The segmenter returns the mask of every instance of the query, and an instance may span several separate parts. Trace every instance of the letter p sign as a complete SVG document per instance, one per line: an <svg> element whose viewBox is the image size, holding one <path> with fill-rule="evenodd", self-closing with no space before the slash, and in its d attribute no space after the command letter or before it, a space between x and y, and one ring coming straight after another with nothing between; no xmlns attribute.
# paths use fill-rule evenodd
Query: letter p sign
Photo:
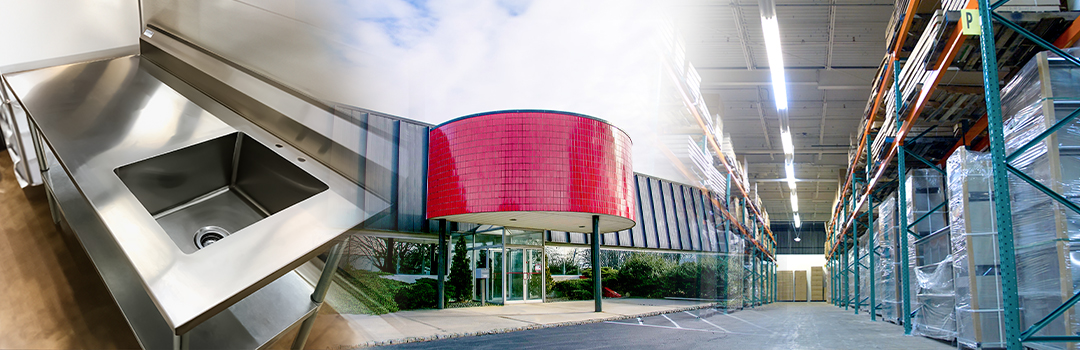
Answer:
<svg viewBox="0 0 1080 350"><path fill-rule="evenodd" d="M981 26L980 17L977 9L961 9L961 15L962 35L981 35Z"/></svg>

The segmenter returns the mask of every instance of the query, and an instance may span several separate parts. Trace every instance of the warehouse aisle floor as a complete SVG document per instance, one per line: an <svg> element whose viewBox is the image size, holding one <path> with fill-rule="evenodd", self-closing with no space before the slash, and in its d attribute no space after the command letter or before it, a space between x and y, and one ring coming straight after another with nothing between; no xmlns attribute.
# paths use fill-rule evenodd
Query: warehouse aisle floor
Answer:
<svg viewBox="0 0 1080 350"><path fill-rule="evenodd" d="M731 314L747 322L762 326L776 334L764 337L730 337L726 339L734 347L780 349L899 349L909 350L920 349L956 349L953 345L932 339L918 336L905 336L903 327L883 321L870 321L869 315L864 312L855 315L853 310L847 310L822 302L805 303L801 302L781 302ZM754 326L748 326L745 330L753 330Z"/></svg>
<svg viewBox="0 0 1080 350"><path fill-rule="evenodd" d="M89 259L72 236L66 239L52 223L47 201L41 187L24 192L14 178L12 160L5 154L0 154L0 349L86 349L139 348L136 339Z"/></svg>
<svg viewBox="0 0 1080 350"><path fill-rule="evenodd" d="M711 309L677 312L655 316L575 326L562 327L390 346L388 349L536 349L760 349L852 350L877 349L914 350L955 349L952 345L922 337L904 336L902 327L881 321L871 322L866 314L857 315L825 303L777 303L727 314Z"/></svg>

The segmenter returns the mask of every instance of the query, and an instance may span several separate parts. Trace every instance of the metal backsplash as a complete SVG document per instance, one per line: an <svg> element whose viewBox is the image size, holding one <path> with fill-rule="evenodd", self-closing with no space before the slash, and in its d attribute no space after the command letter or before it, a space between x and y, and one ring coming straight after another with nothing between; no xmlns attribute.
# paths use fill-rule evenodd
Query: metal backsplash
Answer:
<svg viewBox="0 0 1080 350"><path fill-rule="evenodd" d="M408 76L408 72L387 72L395 66L377 53L363 52L348 43L356 28L349 22L361 6L376 6L365 2L315 0L311 1L269 0L141 0L144 24L164 29L260 74L285 83L304 94L325 100L372 108L388 113L403 114L408 110L408 87L405 81L397 85L387 82L386 76ZM357 83L382 80L381 84Z"/></svg>

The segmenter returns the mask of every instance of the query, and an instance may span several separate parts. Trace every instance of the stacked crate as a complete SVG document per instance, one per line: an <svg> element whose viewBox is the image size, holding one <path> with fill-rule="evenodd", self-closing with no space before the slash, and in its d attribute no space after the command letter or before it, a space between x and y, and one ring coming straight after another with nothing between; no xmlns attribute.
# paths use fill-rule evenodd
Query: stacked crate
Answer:
<svg viewBox="0 0 1080 350"><path fill-rule="evenodd" d="M897 105L902 106L900 118L907 117L906 110L921 91L928 72L928 64L937 53L935 49L940 36L950 24L946 20L946 12L942 10L937 10L926 25L923 34L915 45L911 55L903 65L898 75L898 83L889 85L882 99L886 111L880 134L876 137L871 148L874 159L882 159L882 152L887 152L897 131ZM899 86L901 100L896 102L896 94L894 90L897 85Z"/></svg>
<svg viewBox="0 0 1080 350"><path fill-rule="evenodd" d="M879 255L875 262L875 276L874 280L876 296L879 301L876 307L879 315L885 320L895 323L899 323L901 312L901 305L897 288L899 277L897 273L897 267L899 254L898 243L898 224L896 194L891 194L878 207L878 212L875 233L875 247Z"/></svg>
<svg viewBox="0 0 1080 350"><path fill-rule="evenodd" d="M994 207L991 198L992 179L989 153L968 152L964 147L954 152L947 162L947 182L949 203L950 227L953 251L953 267L956 302L955 313L958 344L971 348L1004 348L1002 337L1004 326L1002 322L1002 300L1000 291L999 264L994 212Z"/></svg>
<svg viewBox="0 0 1080 350"><path fill-rule="evenodd" d="M825 276L823 267L811 267L810 282L810 301L825 301Z"/></svg>
<svg viewBox="0 0 1080 350"><path fill-rule="evenodd" d="M1010 179L1018 290L1021 308L1021 328L1026 329L1073 296L1080 279L1074 275L1080 274L1080 246L1076 243L1080 238L1080 216L1031 185L1013 175ZM1042 52L1029 61L1002 91L1002 112L1005 119L1004 132L1007 153L1011 153L1023 146L1061 119L1080 107L1080 69L1061 59ZM1075 203L1080 195L1080 122L1073 122L1046 138L1011 162L1012 166ZM1035 335L1075 335L1080 329L1076 310L1071 308ZM1030 347L1059 349L1064 348L1076 348L1076 343L1031 343ZM1070 54L1077 55L1080 50L1070 49Z"/></svg>
<svg viewBox="0 0 1080 350"><path fill-rule="evenodd" d="M944 178L937 169L911 169L906 177L907 221L918 238L909 237L909 241L914 245L914 250L909 246L910 282L912 301L912 309L915 313L913 321L913 334L951 341L955 336L956 330L954 314L955 309L950 232L947 223L947 207L942 206L945 202Z"/></svg>
<svg viewBox="0 0 1080 350"><path fill-rule="evenodd" d="M807 289L807 271L804 270L794 271L794 287L795 295L793 300L805 302L808 296Z"/></svg>
<svg viewBox="0 0 1080 350"><path fill-rule="evenodd" d="M794 301L794 271L777 271L777 288L778 296L777 294L778 301Z"/></svg>

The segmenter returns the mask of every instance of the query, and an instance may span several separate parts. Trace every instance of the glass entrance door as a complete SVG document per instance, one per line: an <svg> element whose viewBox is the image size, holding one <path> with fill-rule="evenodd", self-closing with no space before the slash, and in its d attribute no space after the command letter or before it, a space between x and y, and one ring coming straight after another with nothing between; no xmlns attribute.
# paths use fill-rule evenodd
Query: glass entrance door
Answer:
<svg viewBox="0 0 1080 350"><path fill-rule="evenodd" d="M542 301L544 294L544 275L543 250L534 248L507 248L507 301L522 301L529 302Z"/></svg>

